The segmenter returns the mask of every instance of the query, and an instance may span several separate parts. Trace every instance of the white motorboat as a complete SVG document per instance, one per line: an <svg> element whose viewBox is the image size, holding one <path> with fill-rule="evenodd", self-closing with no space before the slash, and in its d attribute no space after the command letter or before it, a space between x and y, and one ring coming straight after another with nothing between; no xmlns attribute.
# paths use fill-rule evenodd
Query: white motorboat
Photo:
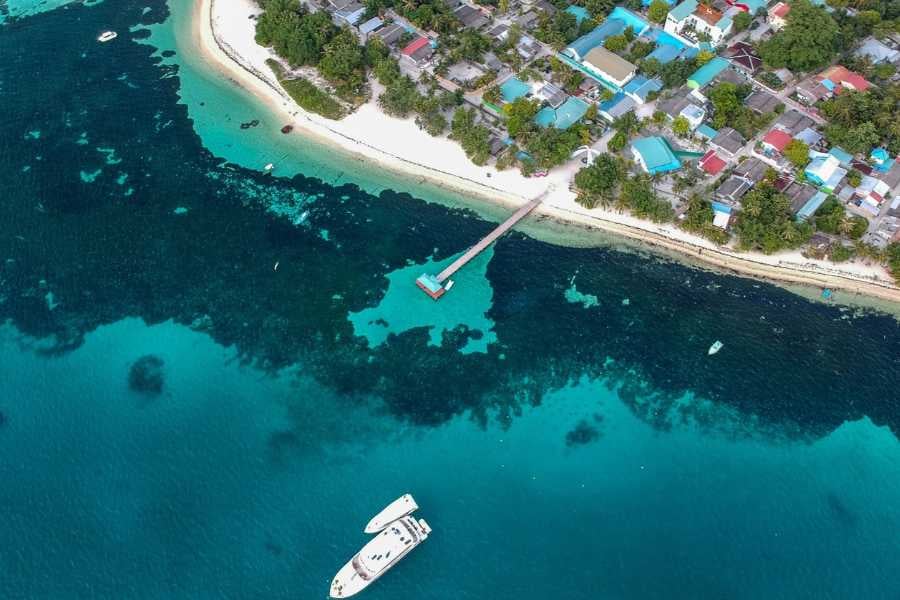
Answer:
<svg viewBox="0 0 900 600"><path fill-rule="evenodd" d="M264 170L268 172L268 171L272 171L274 169L274 165L273 163L269 163L265 165Z"/></svg>
<svg viewBox="0 0 900 600"><path fill-rule="evenodd" d="M105 31L99 36L98 36L97 40L102 43L109 42L117 37L117 33L113 31Z"/></svg>
<svg viewBox="0 0 900 600"><path fill-rule="evenodd" d="M721 350L724 345L722 342L717 340L710 347L708 351L709 356L713 355L717 353Z"/></svg>
<svg viewBox="0 0 900 600"><path fill-rule="evenodd" d="M383 530L391 523L403 517L407 516L419 508L413 497L409 494L405 494L394 501L374 517L370 521L365 528L364 532L370 534L375 534Z"/></svg>
<svg viewBox="0 0 900 600"><path fill-rule="evenodd" d="M444 286L445 290L449 291L452 287L454 284L454 280L448 280L446 285Z"/></svg>
<svg viewBox="0 0 900 600"><path fill-rule="evenodd" d="M359 593L396 564L414 548L427 538L432 530L424 520L408 516L418 507L411 495L406 494L386 507L366 526L366 531L380 527L378 535L372 539L349 561L340 570L335 576L331 584L330 598L346 598ZM384 522L393 515L400 515L396 520Z"/></svg>

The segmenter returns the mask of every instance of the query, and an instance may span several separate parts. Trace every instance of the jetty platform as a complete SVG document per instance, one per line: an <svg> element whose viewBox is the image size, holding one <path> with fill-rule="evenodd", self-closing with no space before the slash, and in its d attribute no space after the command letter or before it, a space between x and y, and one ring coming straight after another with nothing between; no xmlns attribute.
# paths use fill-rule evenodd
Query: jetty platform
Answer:
<svg viewBox="0 0 900 600"><path fill-rule="evenodd" d="M511 216L489 233L443 270L436 275L424 274L417 278L416 283L418 287L433 299L437 301L448 290L449 284L445 284L451 276L479 254L531 212L540 204L546 195L545 193L516 210Z"/></svg>

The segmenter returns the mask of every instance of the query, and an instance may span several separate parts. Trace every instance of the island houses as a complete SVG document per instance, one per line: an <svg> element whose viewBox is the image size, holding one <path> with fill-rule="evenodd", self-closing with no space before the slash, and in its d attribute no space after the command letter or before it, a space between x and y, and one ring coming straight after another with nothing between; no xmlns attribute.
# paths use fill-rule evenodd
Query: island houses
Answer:
<svg viewBox="0 0 900 600"><path fill-rule="evenodd" d="M684 0L669 12L663 29L668 33L681 37L696 47L706 36L709 42L715 46L719 46L732 31L732 11L737 12L738 9L730 8L724 12L708 4L702 4L696 0Z"/></svg>

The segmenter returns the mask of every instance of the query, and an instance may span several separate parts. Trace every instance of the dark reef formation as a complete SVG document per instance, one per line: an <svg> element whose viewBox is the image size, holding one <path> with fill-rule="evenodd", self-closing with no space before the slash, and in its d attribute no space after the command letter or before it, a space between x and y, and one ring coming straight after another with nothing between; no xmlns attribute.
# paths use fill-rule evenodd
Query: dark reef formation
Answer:
<svg viewBox="0 0 900 600"><path fill-rule="evenodd" d="M600 433L596 426L583 419L570 431L566 435L566 445L570 447L588 444L600 438Z"/></svg>
<svg viewBox="0 0 900 600"><path fill-rule="evenodd" d="M163 373L164 362L160 357L153 355L145 355L134 362L129 370L128 379L129 388L134 391L149 396L155 396L161 394L164 386L164 371Z"/></svg>

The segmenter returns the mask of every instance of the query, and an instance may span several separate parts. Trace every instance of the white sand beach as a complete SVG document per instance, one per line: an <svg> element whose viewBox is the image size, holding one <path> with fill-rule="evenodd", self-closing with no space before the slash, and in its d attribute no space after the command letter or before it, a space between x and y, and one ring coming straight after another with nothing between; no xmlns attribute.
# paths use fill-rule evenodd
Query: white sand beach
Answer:
<svg viewBox="0 0 900 600"><path fill-rule="evenodd" d="M380 111L374 99L341 121L331 121L302 110L280 88L265 61L272 56L268 49L260 47L254 40L255 21L248 17L261 11L253 0L196 0L193 16L194 31L205 59L239 85L263 100L295 127L294 133L363 157L389 170L430 180L438 185L498 203L516 205L542 194L547 196L538 211L558 220L590 226L680 253L697 262L744 275L774 281L824 287L900 303L900 289L882 266L857 261L839 264L808 259L796 251L768 255L733 251L681 230L672 224L658 225L610 210L598 209L587 210L576 203L568 185L580 165L567 165L542 178L526 178L516 170L498 171L492 167L479 167L470 162L458 144L446 138L436 138L419 129L412 120L389 117Z"/></svg>

